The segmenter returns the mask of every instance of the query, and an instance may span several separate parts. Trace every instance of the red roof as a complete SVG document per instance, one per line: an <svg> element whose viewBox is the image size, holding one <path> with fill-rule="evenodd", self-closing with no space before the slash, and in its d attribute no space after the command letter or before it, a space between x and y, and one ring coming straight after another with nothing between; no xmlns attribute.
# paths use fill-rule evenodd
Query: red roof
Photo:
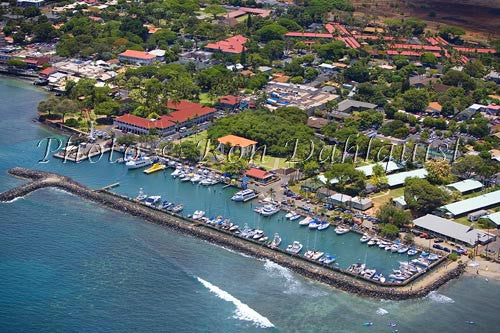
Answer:
<svg viewBox="0 0 500 333"><path fill-rule="evenodd" d="M133 115L127 114L117 117L115 120L128 124L148 129L151 128L157 128L162 129L170 127L178 123L182 123L190 119L194 119L198 117L203 116L215 112L214 108L207 107L196 103L185 101L181 101L175 104L170 101L167 104L168 108L174 110L168 114L162 116L155 120L151 120Z"/></svg>
<svg viewBox="0 0 500 333"><path fill-rule="evenodd" d="M438 46L421 45L417 44L389 44L388 46L389 48L402 49L412 49L417 50L436 51L440 51L442 47Z"/></svg>
<svg viewBox="0 0 500 333"><path fill-rule="evenodd" d="M225 53L234 53L236 54L241 53L247 49L243 46L248 40L247 38L241 35L237 35L214 43L209 43L204 47L208 49L218 50Z"/></svg>
<svg viewBox="0 0 500 333"><path fill-rule="evenodd" d="M251 168L245 172L245 175L253 178L260 179L266 179L272 176L272 174L271 174L266 171L256 168Z"/></svg>
<svg viewBox="0 0 500 333"><path fill-rule="evenodd" d="M336 29L335 28L332 24L328 23L327 23L324 25L326 30L330 33L333 34Z"/></svg>
<svg viewBox="0 0 500 333"><path fill-rule="evenodd" d="M354 38L364 40L378 40L379 38L379 36L375 35L353 35ZM391 41L389 40L394 40L394 37L392 36L385 36L381 37L385 40Z"/></svg>
<svg viewBox="0 0 500 333"><path fill-rule="evenodd" d="M148 60L156 58L156 56L147 52L141 51L131 50L127 50L122 53L119 54L119 56L132 58Z"/></svg>
<svg viewBox="0 0 500 333"><path fill-rule="evenodd" d="M51 67L48 67L40 71L40 74L43 75L48 76L57 71L55 68Z"/></svg>
<svg viewBox="0 0 500 333"><path fill-rule="evenodd" d="M303 32L289 32L285 34L285 36L290 37L299 37L318 38L334 38L331 34L327 33L321 33Z"/></svg>
<svg viewBox="0 0 500 333"><path fill-rule="evenodd" d="M219 102L228 105L235 105L239 103L240 99L240 97L232 95L225 95L227 96L222 96L219 100Z"/></svg>

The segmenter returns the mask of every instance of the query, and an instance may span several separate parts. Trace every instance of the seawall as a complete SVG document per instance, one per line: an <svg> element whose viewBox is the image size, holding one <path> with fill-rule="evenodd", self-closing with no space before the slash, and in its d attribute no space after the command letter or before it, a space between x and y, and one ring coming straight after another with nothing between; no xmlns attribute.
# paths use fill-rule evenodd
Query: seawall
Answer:
<svg viewBox="0 0 500 333"><path fill-rule="evenodd" d="M52 173L21 168L14 168L9 170L10 175L30 180L31 181L0 194L0 202L8 202L42 188L52 187L58 188L106 207L138 217L144 220L164 226L176 231L214 243L254 257L271 260L304 276L327 284L348 292L375 298L400 300L421 297L452 279L459 277L465 269L465 265L460 264L442 274L431 271L412 281L402 284L383 284L365 280L337 268L324 267L320 264L298 256L293 256L281 250L272 249L260 243L237 237L231 233L184 217L147 206L123 196L104 190L93 190L67 177Z"/></svg>

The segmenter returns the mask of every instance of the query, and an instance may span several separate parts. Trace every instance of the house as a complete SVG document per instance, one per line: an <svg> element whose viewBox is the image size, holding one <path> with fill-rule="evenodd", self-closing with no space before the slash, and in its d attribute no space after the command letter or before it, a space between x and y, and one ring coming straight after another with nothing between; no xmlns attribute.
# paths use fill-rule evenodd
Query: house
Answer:
<svg viewBox="0 0 500 333"><path fill-rule="evenodd" d="M266 171L256 168L251 168L245 172L245 176L253 179L256 181L263 183L267 183L273 179L273 174L270 173Z"/></svg>
<svg viewBox="0 0 500 333"><path fill-rule="evenodd" d="M490 73L486 75L485 79L491 81L496 82L494 83L500 84L500 73L495 71L491 71Z"/></svg>
<svg viewBox="0 0 500 333"><path fill-rule="evenodd" d="M404 195L402 196L393 198L392 201L394 205L398 208L402 209L406 209L407 208L407 204L405 200Z"/></svg>
<svg viewBox="0 0 500 333"><path fill-rule="evenodd" d="M474 197L466 199L439 207L438 211L448 216L453 217L457 217L462 216L468 213L481 209L485 209L496 206L500 205L500 190L495 191L484 194Z"/></svg>
<svg viewBox="0 0 500 333"><path fill-rule="evenodd" d="M204 48L210 51L218 51L223 53L232 54L239 54L246 50L246 47L243 45L248 42L248 38L241 35L237 35L214 43L208 43Z"/></svg>
<svg viewBox="0 0 500 333"><path fill-rule="evenodd" d="M388 186L391 188L402 186L407 178L414 177L419 178L423 178L427 177L428 171L424 168L419 168L421 169L416 169L414 170L396 173L388 175L387 178Z"/></svg>
<svg viewBox="0 0 500 333"><path fill-rule="evenodd" d="M241 97L232 95L227 95L221 97L218 102L217 105L218 108L227 110L234 111L239 108L241 100Z"/></svg>
<svg viewBox="0 0 500 333"><path fill-rule="evenodd" d="M377 108L376 104L364 102L348 99L342 101L337 105L336 110L336 111L346 113L351 113L355 111L360 111Z"/></svg>
<svg viewBox="0 0 500 333"><path fill-rule="evenodd" d="M465 180L457 182L450 184L447 185L447 187L460 192L461 194L465 194L480 190L483 188L483 184L480 182L476 180L472 179L465 179Z"/></svg>
<svg viewBox="0 0 500 333"><path fill-rule="evenodd" d="M438 82L438 78L428 77L424 75L417 75L415 76L411 76L409 79L410 86L412 86L416 88L423 88L428 85L432 83Z"/></svg>
<svg viewBox="0 0 500 333"><path fill-rule="evenodd" d="M427 107L426 106L425 112L432 116L439 116L442 110L442 106L437 102L430 102Z"/></svg>
<svg viewBox="0 0 500 333"><path fill-rule="evenodd" d="M317 132L318 132L330 122L325 118L315 117L312 116L308 118L307 122L307 126L308 126L312 128Z"/></svg>
<svg viewBox="0 0 500 333"><path fill-rule="evenodd" d="M496 213L489 214L482 217L482 218L487 219L496 226L497 229L500 228L500 212L494 212Z"/></svg>
<svg viewBox="0 0 500 333"><path fill-rule="evenodd" d="M319 65L318 64L318 68L321 73L328 75L333 74L337 68L337 66L331 64L323 63Z"/></svg>
<svg viewBox="0 0 500 333"><path fill-rule="evenodd" d="M155 49L148 52L148 53L155 56L158 61L162 62L166 59L165 58L166 51L161 49Z"/></svg>
<svg viewBox="0 0 500 333"><path fill-rule="evenodd" d="M190 127L204 122L212 118L216 111L214 108L207 107L193 102L183 101L176 103L169 101L167 103L167 107L173 111L169 113L161 116L157 119L148 119L129 114L126 114L115 118L113 124L115 128L136 134L149 134L150 130L154 128L160 131L161 135L171 135L181 128L186 127Z"/></svg>
<svg viewBox="0 0 500 333"><path fill-rule="evenodd" d="M118 58L120 62L126 62L133 63L141 65L149 65L153 63L153 62L157 60L157 57L153 54L146 52L142 51L130 50L126 50L118 55Z"/></svg>
<svg viewBox="0 0 500 333"><path fill-rule="evenodd" d="M253 15L265 18L269 16L271 12L271 10L260 8L240 7L228 13L224 17L226 22L231 26L238 25L236 24L240 23L239 19L244 16L247 15Z"/></svg>
<svg viewBox="0 0 500 333"><path fill-rule="evenodd" d="M358 196L354 197L350 200L350 205L352 208L364 211L372 207L373 207L373 203L371 199L369 198L362 198Z"/></svg>
<svg viewBox="0 0 500 333"><path fill-rule="evenodd" d="M255 149L256 143L258 142L234 135L227 135L217 139L219 146L220 151L224 154L227 149L227 153L230 153L233 147L238 147L240 151L240 156L249 156Z"/></svg>
<svg viewBox="0 0 500 333"><path fill-rule="evenodd" d="M300 186L302 191L308 192L315 193L321 188L323 187L323 183L314 178L310 178L303 181Z"/></svg>
<svg viewBox="0 0 500 333"><path fill-rule="evenodd" d="M327 201L328 205L332 206L337 205L343 205L348 206L349 203L352 199L352 197L348 195L340 193L335 193L335 194L328 197Z"/></svg>
<svg viewBox="0 0 500 333"><path fill-rule="evenodd" d="M488 105L487 105L485 109L486 109L486 113L492 115L496 115L500 113L500 105L494 104L496 103L492 103Z"/></svg>
<svg viewBox="0 0 500 333"><path fill-rule="evenodd" d="M39 75L43 78L47 78L52 74L58 71L57 70L57 69L52 67L48 67L40 71Z"/></svg>
<svg viewBox="0 0 500 333"><path fill-rule="evenodd" d="M474 222L478 220L482 217L487 215L490 213L486 210L481 210L471 213L468 214L467 217L470 222Z"/></svg>
<svg viewBox="0 0 500 333"><path fill-rule="evenodd" d="M474 246L479 243L483 245L495 240L495 236L485 232L477 230L462 224L430 214L418 218L413 221L414 226L421 230L425 231L452 241L454 242L463 244L467 246Z"/></svg>

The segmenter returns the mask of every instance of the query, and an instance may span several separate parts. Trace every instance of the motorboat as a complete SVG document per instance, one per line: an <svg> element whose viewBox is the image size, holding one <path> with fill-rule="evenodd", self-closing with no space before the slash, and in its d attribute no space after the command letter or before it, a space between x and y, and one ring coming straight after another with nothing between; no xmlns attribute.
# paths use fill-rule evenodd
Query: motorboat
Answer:
<svg viewBox="0 0 500 333"><path fill-rule="evenodd" d="M207 186L214 185L218 182L214 179L210 178L205 178L200 181L200 185Z"/></svg>
<svg viewBox="0 0 500 333"><path fill-rule="evenodd" d="M402 254L406 253L409 249L409 248L405 246L401 246L398 250L397 252L400 254Z"/></svg>
<svg viewBox="0 0 500 333"><path fill-rule="evenodd" d="M181 204L180 204L173 206L171 210L173 211L171 212L177 213L181 212L184 208L185 207Z"/></svg>
<svg viewBox="0 0 500 333"><path fill-rule="evenodd" d="M324 252L320 251L314 251L314 252L311 258L313 260L319 260L322 256L323 258Z"/></svg>
<svg viewBox="0 0 500 333"><path fill-rule="evenodd" d="M151 206L155 205L160 199L161 201L161 196L150 196L146 198L144 202L146 205Z"/></svg>
<svg viewBox="0 0 500 333"><path fill-rule="evenodd" d="M160 206L158 207L161 209L166 209L170 206L173 206L173 203L168 202L167 200L163 200Z"/></svg>
<svg viewBox="0 0 500 333"><path fill-rule="evenodd" d="M318 260L321 263L328 265L333 263L334 262L336 261L335 256L327 254L323 256Z"/></svg>
<svg viewBox="0 0 500 333"><path fill-rule="evenodd" d="M313 220L311 217L305 217L304 219L299 222L300 227L301 226L305 226L310 224L309 223Z"/></svg>
<svg viewBox="0 0 500 333"><path fill-rule="evenodd" d="M361 244L362 243L365 243L369 241L371 238L368 234L364 234L360 239Z"/></svg>
<svg viewBox="0 0 500 333"><path fill-rule="evenodd" d="M237 230L238 230L239 226L237 225L232 225L229 229L229 231L234 232Z"/></svg>
<svg viewBox="0 0 500 333"><path fill-rule="evenodd" d="M166 169L166 166L164 164L156 163L149 168L145 170L144 169L144 173L149 174Z"/></svg>
<svg viewBox="0 0 500 333"><path fill-rule="evenodd" d="M364 277L368 279L370 279L375 275L376 271L375 269L365 269L362 275Z"/></svg>
<svg viewBox="0 0 500 333"><path fill-rule="evenodd" d="M427 260L431 261L435 261L439 259L439 256L437 254L431 253L427 256Z"/></svg>
<svg viewBox="0 0 500 333"><path fill-rule="evenodd" d="M395 253L399 251L400 246L396 244L395 244L391 246L390 251L393 253Z"/></svg>
<svg viewBox="0 0 500 333"><path fill-rule="evenodd" d="M294 241L293 244L288 245L287 249L285 250L289 253L293 254L297 254L302 250L303 246L300 242L296 241Z"/></svg>
<svg viewBox="0 0 500 333"><path fill-rule="evenodd" d="M250 200L256 197L257 195L254 190L250 189L245 189L247 190L243 190L236 193L231 197L231 200L239 202L245 202Z"/></svg>
<svg viewBox="0 0 500 333"><path fill-rule="evenodd" d="M274 237L269 246L272 248L274 248L278 247L281 243L282 240L278 233L276 233L275 232Z"/></svg>
<svg viewBox="0 0 500 333"><path fill-rule="evenodd" d="M173 168L174 166L175 168L176 162L172 160L171 160L168 162L168 166Z"/></svg>
<svg viewBox="0 0 500 333"><path fill-rule="evenodd" d="M268 240L268 237L264 235L264 236L259 238L258 241L262 243Z"/></svg>
<svg viewBox="0 0 500 333"><path fill-rule="evenodd" d="M414 248L410 248L407 253L409 257L410 256L413 256L419 253L419 251Z"/></svg>
<svg viewBox="0 0 500 333"><path fill-rule="evenodd" d="M294 221L302 217L303 216L297 213L296 213L289 218L290 221Z"/></svg>
<svg viewBox="0 0 500 333"><path fill-rule="evenodd" d="M176 178L181 175L182 171L181 169L175 169L171 174L172 177Z"/></svg>
<svg viewBox="0 0 500 333"><path fill-rule="evenodd" d="M285 218L289 219L296 214L294 211L292 211L288 212L285 216Z"/></svg>
<svg viewBox="0 0 500 333"><path fill-rule="evenodd" d="M371 239L367 242L368 247L369 246L372 246L376 244L377 242L377 240Z"/></svg>
<svg viewBox="0 0 500 333"><path fill-rule="evenodd" d="M257 240L262 237L263 237L264 233L263 230L255 230L255 233L253 237L252 238L252 239Z"/></svg>
<svg viewBox="0 0 500 333"><path fill-rule="evenodd" d="M182 182L186 182L191 180L192 176L192 174L186 174L182 177L180 177L180 179Z"/></svg>
<svg viewBox="0 0 500 333"><path fill-rule="evenodd" d="M125 163L126 167L129 169L135 169L145 167L150 165L154 163L153 162L151 158L147 157L138 157L140 158L130 160Z"/></svg>
<svg viewBox="0 0 500 333"><path fill-rule="evenodd" d="M319 225L320 225L317 220L314 220L310 222L308 226L309 229L318 229Z"/></svg>
<svg viewBox="0 0 500 333"><path fill-rule="evenodd" d="M190 180L193 184L196 183L200 182L202 178L201 177L200 175L194 175Z"/></svg>
<svg viewBox="0 0 500 333"><path fill-rule="evenodd" d="M335 229L336 234L339 235L345 234L349 232L351 230L347 227L339 226L338 225Z"/></svg>
<svg viewBox="0 0 500 333"><path fill-rule="evenodd" d="M312 259L313 254L314 256L314 251L312 250L307 250L304 255L305 258Z"/></svg>
<svg viewBox="0 0 500 333"><path fill-rule="evenodd" d="M193 213L192 218L196 220L202 218L205 214L205 212L201 210L197 210Z"/></svg>
<svg viewBox="0 0 500 333"><path fill-rule="evenodd" d="M144 193L142 187L141 189L140 187L139 192L136 198L135 199L139 201L142 201L146 199L147 197L148 196Z"/></svg>
<svg viewBox="0 0 500 333"><path fill-rule="evenodd" d="M279 212L280 210L280 208L271 204L267 204L263 206L262 206L260 210L260 214L264 216L270 216L275 214Z"/></svg>
<svg viewBox="0 0 500 333"><path fill-rule="evenodd" d="M348 271L355 274L359 274L360 272L364 271L364 270L366 266L365 264L355 263L357 264L353 264L348 267L347 270Z"/></svg>
<svg viewBox="0 0 500 333"><path fill-rule="evenodd" d="M322 222L321 222L317 229L319 231L326 230L330 225L331 224L325 221L324 221Z"/></svg>

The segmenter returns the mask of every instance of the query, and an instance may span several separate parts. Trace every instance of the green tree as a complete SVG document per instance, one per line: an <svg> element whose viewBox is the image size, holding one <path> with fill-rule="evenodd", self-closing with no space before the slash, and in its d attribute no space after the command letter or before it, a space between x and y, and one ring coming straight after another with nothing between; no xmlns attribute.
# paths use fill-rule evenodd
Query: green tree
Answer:
<svg viewBox="0 0 500 333"><path fill-rule="evenodd" d="M272 24L265 25L259 29L255 32L260 41L266 42L268 41L282 39L284 34L287 32L287 29L277 23L270 23Z"/></svg>
<svg viewBox="0 0 500 333"><path fill-rule="evenodd" d="M421 62L426 65L432 65L430 66L436 65L438 61L437 56L432 53L428 52L421 54Z"/></svg>
<svg viewBox="0 0 500 333"><path fill-rule="evenodd" d="M423 112L428 105L429 101L429 95L425 90L421 89L417 89L413 88L406 91L402 96L403 102L403 106L407 112Z"/></svg>
<svg viewBox="0 0 500 333"><path fill-rule="evenodd" d="M393 239L398 237L399 235L399 228L392 224L384 224L381 229L380 232L381 235L387 238Z"/></svg>
<svg viewBox="0 0 500 333"><path fill-rule="evenodd" d="M394 204L387 203L378 210L376 214L377 218L381 223L386 224L390 224L394 225L398 227L402 227L410 222L412 218L408 212L401 209L393 205Z"/></svg>
<svg viewBox="0 0 500 333"><path fill-rule="evenodd" d="M443 159L438 160L430 160L425 163L425 167L428 173L427 178L431 183L440 185L441 184L446 184L450 182L451 178L451 166L449 162Z"/></svg>
<svg viewBox="0 0 500 333"><path fill-rule="evenodd" d="M437 186L433 185L424 179L414 178L407 178L405 181L405 186L404 197L409 209L420 214L425 214L430 213L435 209L446 203L449 199L449 194Z"/></svg>
<svg viewBox="0 0 500 333"><path fill-rule="evenodd" d="M211 4L207 6L204 11L205 13L213 15L213 19L215 20L219 15L226 13L226 10L221 6L217 4Z"/></svg>
<svg viewBox="0 0 500 333"><path fill-rule="evenodd" d="M106 101L101 103L97 104L94 110L96 114L101 115L105 115L108 117L119 114L120 108L120 104L114 101Z"/></svg>

